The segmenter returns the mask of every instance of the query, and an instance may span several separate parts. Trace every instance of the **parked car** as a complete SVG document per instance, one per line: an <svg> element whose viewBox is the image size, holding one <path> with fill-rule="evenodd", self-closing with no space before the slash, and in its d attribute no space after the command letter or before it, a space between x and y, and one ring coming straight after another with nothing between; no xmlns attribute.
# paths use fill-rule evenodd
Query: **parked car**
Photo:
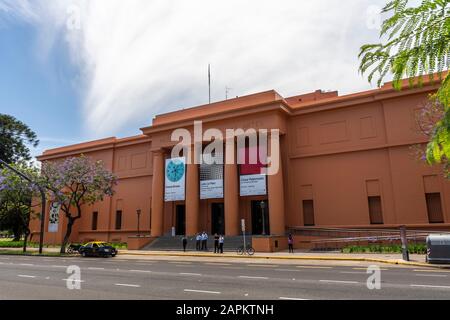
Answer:
<svg viewBox="0 0 450 320"><path fill-rule="evenodd" d="M116 249L107 243L105 242L96 241L94 242L89 242L84 245L81 246L78 251L84 257L90 256L99 257L113 257L117 255L117 249Z"/></svg>

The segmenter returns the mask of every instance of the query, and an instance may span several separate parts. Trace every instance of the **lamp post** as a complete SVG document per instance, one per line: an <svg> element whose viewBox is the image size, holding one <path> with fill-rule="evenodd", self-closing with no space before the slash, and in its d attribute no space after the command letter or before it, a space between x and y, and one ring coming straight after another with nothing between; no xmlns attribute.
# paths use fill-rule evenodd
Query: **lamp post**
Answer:
<svg viewBox="0 0 450 320"><path fill-rule="evenodd" d="M41 194L41 216L40 233L39 250L39 254L42 254L43 248L45 219L46 201L45 191L44 190L39 184L32 180L24 174L17 170L12 167L2 160L0 158L0 163L4 165L4 166L18 175L25 180L36 186Z"/></svg>
<svg viewBox="0 0 450 320"><path fill-rule="evenodd" d="M138 237L140 237L140 221L141 209L137 209L136 211L137 217L137 223Z"/></svg>
<svg viewBox="0 0 450 320"><path fill-rule="evenodd" d="M266 231L265 218L265 211L266 205L265 201L261 201L260 204L262 212L262 223L263 227L262 231L262 235L266 235Z"/></svg>

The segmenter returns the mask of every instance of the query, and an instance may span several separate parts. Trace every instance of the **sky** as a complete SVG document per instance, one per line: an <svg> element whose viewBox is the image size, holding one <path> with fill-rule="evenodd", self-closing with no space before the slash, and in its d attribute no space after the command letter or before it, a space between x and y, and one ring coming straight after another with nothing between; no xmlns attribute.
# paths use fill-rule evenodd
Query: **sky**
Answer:
<svg viewBox="0 0 450 320"><path fill-rule="evenodd" d="M211 64L212 88L212 101L225 100L227 90L229 98L274 89L285 97L317 90L338 90L341 95L374 88L358 71L358 54L360 46L367 43L379 42L379 29L382 19L380 12L386 0L190 0L0 0L0 112L12 115L29 125L38 134L41 144L32 151L35 156L47 149L79 142L113 136L122 137L140 134L139 128L150 125L154 115L208 103L208 64Z"/></svg>

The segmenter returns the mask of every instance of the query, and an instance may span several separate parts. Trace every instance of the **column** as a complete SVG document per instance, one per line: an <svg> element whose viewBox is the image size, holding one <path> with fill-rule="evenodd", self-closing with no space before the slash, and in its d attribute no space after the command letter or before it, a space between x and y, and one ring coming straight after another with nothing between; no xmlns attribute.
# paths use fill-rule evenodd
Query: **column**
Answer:
<svg viewBox="0 0 450 320"><path fill-rule="evenodd" d="M234 163L225 163L228 161L225 161L224 176L224 202L225 212L225 231L227 236L236 236L240 234L239 223L239 194L238 173L238 169L236 161L236 154L234 154ZM234 153L236 152L236 148L234 147Z"/></svg>
<svg viewBox="0 0 450 320"><path fill-rule="evenodd" d="M280 154L280 148L274 148L274 154L272 154L271 145L270 140L272 139L270 136L268 150L269 150L268 154L271 156L272 162L277 160L279 164L279 169L277 173L273 175L268 175L268 190L269 212L270 229L271 235L285 235L285 218L284 195L284 185L283 181L282 160Z"/></svg>
<svg viewBox="0 0 450 320"><path fill-rule="evenodd" d="M199 232L199 172L199 167L196 163L187 164L186 187L186 198L185 202L186 206L186 236L192 236ZM189 162L194 162L194 156L189 157L192 160ZM191 156L193 153L193 149L191 149Z"/></svg>
<svg viewBox="0 0 450 320"><path fill-rule="evenodd" d="M152 189L152 199L151 204L152 208L151 223L151 237L158 237L163 235L163 228L164 206L164 155L162 151L153 152L153 166Z"/></svg>

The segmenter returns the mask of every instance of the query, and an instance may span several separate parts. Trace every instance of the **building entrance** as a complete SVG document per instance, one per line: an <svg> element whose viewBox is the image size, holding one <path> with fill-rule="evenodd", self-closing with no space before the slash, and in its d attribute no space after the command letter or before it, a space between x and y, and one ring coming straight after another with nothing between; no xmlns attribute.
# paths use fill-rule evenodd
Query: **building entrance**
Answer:
<svg viewBox="0 0 450 320"><path fill-rule="evenodd" d="M176 208L176 235L185 235L186 231L186 214L185 205L177 205Z"/></svg>
<svg viewBox="0 0 450 320"><path fill-rule="evenodd" d="M270 235L269 212L268 200L251 201L252 225L252 235Z"/></svg>
<svg viewBox="0 0 450 320"><path fill-rule="evenodd" d="M211 234L215 234L224 235L225 233L225 229L224 208L224 204L222 203L213 203L211 206Z"/></svg>

